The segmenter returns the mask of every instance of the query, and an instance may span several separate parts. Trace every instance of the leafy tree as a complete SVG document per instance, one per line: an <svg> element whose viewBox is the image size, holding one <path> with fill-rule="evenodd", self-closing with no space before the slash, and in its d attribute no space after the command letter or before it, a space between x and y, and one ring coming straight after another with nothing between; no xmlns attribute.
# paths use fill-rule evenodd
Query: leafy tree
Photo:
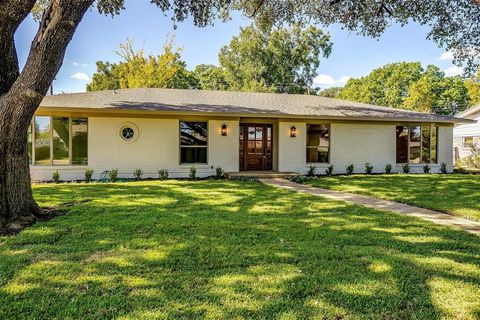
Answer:
<svg viewBox="0 0 480 320"><path fill-rule="evenodd" d="M120 45L120 50L116 52L124 60L119 63L113 63L97 61L97 72L93 75L91 83L87 84L87 91L130 88L152 87L157 88L184 88L197 87L197 81L192 73L186 70L186 63L182 61L180 56L181 50L173 48L173 38L170 38L164 46L163 53L156 56L152 54L145 57L143 49L135 50L133 40L128 40Z"/></svg>
<svg viewBox="0 0 480 320"><path fill-rule="evenodd" d="M465 80L465 85L468 91L468 94L472 105L476 105L476 104L480 103L480 70L478 71L477 71L476 75L472 77Z"/></svg>
<svg viewBox="0 0 480 320"><path fill-rule="evenodd" d="M196 66L194 73L195 77L197 78L199 83L199 87L204 90L226 90L229 88L223 68L217 66L211 65L201 64Z"/></svg>
<svg viewBox="0 0 480 320"><path fill-rule="evenodd" d="M61 66L66 49L86 11L94 4L101 14L117 15L124 9L124 0L89 0L79 1L57 0L0 0L0 134L2 138L0 142L0 228L16 223L20 225L34 221L42 213L33 198L31 189L26 138L29 125L34 114ZM163 0L151 0L160 10L171 15L175 24L191 17L196 26L206 26L218 18L226 19L230 11L237 10L255 19L262 28L267 28L273 24L308 21L328 25L339 23L349 30L373 37L379 37L392 22L406 24L413 20L430 28L429 37L443 48L454 51L456 63L467 62L466 72L472 72L478 69L479 62L480 40L477 33L480 28L480 7L477 1L453 0L416 1L326 0L299 2L284 0L225 0L219 1ZM20 72L14 40L15 31L33 9L40 22L38 30L32 42L26 63Z"/></svg>
<svg viewBox="0 0 480 320"><path fill-rule="evenodd" d="M343 89L343 87L332 87L330 88L324 89L318 92L318 95L321 96L331 98L339 98L340 96L340 94Z"/></svg>
<svg viewBox="0 0 480 320"><path fill-rule="evenodd" d="M229 45L222 48L219 54L219 61L225 72L225 77L230 89L240 91L275 92L304 93L311 87L313 79L316 75L316 71L320 63L320 56L328 57L331 51L330 36L314 26L303 29L297 25L290 28L276 28L263 30L252 25L241 29L240 34L232 39Z"/></svg>

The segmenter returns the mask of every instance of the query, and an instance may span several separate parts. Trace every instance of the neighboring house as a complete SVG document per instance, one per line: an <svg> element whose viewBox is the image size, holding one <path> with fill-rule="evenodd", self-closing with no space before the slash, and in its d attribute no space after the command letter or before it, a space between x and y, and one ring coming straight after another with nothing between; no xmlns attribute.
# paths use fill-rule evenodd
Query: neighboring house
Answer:
<svg viewBox="0 0 480 320"><path fill-rule="evenodd" d="M457 115L459 117L467 119L474 120L474 123L464 124L457 124L454 129L454 150L455 160L461 159L471 155L472 146L476 146L480 148L480 104L477 105Z"/></svg>
<svg viewBox="0 0 480 320"><path fill-rule="evenodd" d="M383 107L310 95L299 95L167 89L124 89L120 90L46 96L35 115L33 129L29 131L29 150L32 162L31 175L33 180L49 180L56 169L60 172L62 179L69 180L83 179L86 167L95 169L95 179L106 170L118 168L120 177L131 177L136 168L142 169L145 177L156 177L159 169L168 169L171 177L188 177L191 166L195 166L199 177L214 175L217 167L229 172L264 170L305 173L311 165L315 165L321 175L329 165L334 165L334 173L344 173L348 165L354 164L356 173L364 173L365 163L372 163L375 172L384 172L385 165L392 164L394 173L401 171L403 163L410 163L412 172L423 172L423 166L428 163L433 172L438 172L442 162L452 171L452 141L454 124L472 122L469 120Z"/></svg>

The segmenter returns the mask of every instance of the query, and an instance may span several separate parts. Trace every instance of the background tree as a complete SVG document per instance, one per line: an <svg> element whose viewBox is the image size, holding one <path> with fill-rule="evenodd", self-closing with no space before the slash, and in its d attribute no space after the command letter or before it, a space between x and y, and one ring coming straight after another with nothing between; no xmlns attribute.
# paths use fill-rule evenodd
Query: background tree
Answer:
<svg viewBox="0 0 480 320"><path fill-rule="evenodd" d="M0 0L0 137L0 227L32 222L42 213L34 200L31 190L26 135L33 116L62 64L65 51L86 11L95 4L100 13L115 15L124 9L124 0L85 0L81 1L63 0ZM406 24L413 20L429 27L429 38L445 49L454 51L455 63L466 62L466 71L471 73L479 68L480 50L480 6L477 1L453 0L416 1L326 0L299 2L284 0L233 0L211 1L171 0L152 0L151 2L172 16L174 23L182 21L191 16L195 26L204 26L219 18L227 18L230 11L239 10L245 15L255 18L262 27L289 22L300 22L308 19L310 23L332 24L339 23L348 30L377 38L393 22ZM14 40L15 32L35 6L37 17L41 17L38 30L32 42L26 63L20 72Z"/></svg>
<svg viewBox="0 0 480 320"><path fill-rule="evenodd" d="M467 89L471 104L474 105L480 103L480 69L475 75L465 80L465 85Z"/></svg>
<svg viewBox="0 0 480 320"><path fill-rule="evenodd" d="M97 72L93 75L92 80L87 86L87 91L146 87L155 88L183 88L196 87L198 83L193 74L187 70L185 62L181 60L181 49L174 49L174 41L171 37L163 47L163 52L156 56L152 54L145 56L143 49L135 50L133 40L128 40L120 45L120 49L116 52L123 60L118 63L112 63L100 61L97 62Z"/></svg>
<svg viewBox="0 0 480 320"><path fill-rule="evenodd" d="M225 77L230 89L240 91L298 93L305 93L311 88L313 79L317 74L317 69L320 63L320 57L328 57L331 51L330 36L314 26L310 26L303 29L298 25L288 28L275 28L263 30L252 25L241 29L240 34L232 39L229 44L221 49L219 55L219 61L225 72Z"/></svg>
<svg viewBox="0 0 480 320"><path fill-rule="evenodd" d="M196 66L194 73L195 76L198 80L199 84L199 88L205 90L228 90L229 86L226 79L224 69L221 67L215 66L213 65L201 64Z"/></svg>
<svg viewBox="0 0 480 320"><path fill-rule="evenodd" d="M340 96L341 91L343 90L343 87L330 87L332 88L327 88L322 90L318 92L318 95L321 96L331 98L339 98Z"/></svg>

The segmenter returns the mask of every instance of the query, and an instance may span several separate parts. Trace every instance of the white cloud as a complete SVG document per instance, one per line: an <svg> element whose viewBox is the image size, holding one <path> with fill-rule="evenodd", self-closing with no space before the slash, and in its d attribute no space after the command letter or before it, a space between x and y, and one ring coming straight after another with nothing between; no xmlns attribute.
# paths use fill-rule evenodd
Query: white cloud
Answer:
<svg viewBox="0 0 480 320"><path fill-rule="evenodd" d="M463 68L461 67L456 66L452 66L444 70L443 71L445 72L446 76L453 76L458 75L463 73Z"/></svg>
<svg viewBox="0 0 480 320"><path fill-rule="evenodd" d="M74 79L85 81L89 81L90 79L90 78L87 74L80 72L78 72L74 74L69 78Z"/></svg>
<svg viewBox="0 0 480 320"><path fill-rule="evenodd" d="M89 65L90 64L83 63L79 63L74 61L72 64L75 66L88 67Z"/></svg>
<svg viewBox="0 0 480 320"><path fill-rule="evenodd" d="M438 59L441 60L453 60L453 51L447 51L443 53L442 53Z"/></svg>
<svg viewBox="0 0 480 320"><path fill-rule="evenodd" d="M329 86L336 85L342 85L346 83L351 77L349 76L343 76L337 80L332 77L331 75L325 74L320 74L314 78L313 83L317 85Z"/></svg>

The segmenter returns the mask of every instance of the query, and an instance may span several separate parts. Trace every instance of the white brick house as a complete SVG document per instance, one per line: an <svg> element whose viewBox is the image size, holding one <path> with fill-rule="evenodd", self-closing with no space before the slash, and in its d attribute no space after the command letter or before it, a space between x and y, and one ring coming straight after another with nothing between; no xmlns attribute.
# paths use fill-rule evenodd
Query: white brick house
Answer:
<svg viewBox="0 0 480 320"><path fill-rule="evenodd" d="M187 177L192 166L196 166L198 176L214 175L216 167L220 167L227 172L252 171L256 170L305 173L314 164L322 174L328 166L333 165L335 173L344 173L348 164L354 164L356 172L363 172L365 163L372 163L375 172L383 172L386 165L391 164L395 173L401 170L403 164L410 163L412 172L422 172L426 163L436 173L443 162L451 172L453 160L452 149L454 123L470 123L472 121L463 119L382 107L309 95L296 95L165 89L124 89L119 90L46 96L36 113L29 135L32 180L50 180L53 171L58 170L63 180L82 180L87 167L93 169L97 179L104 170L119 169L119 177L131 177L136 168L142 169L145 177L156 177L159 169L168 169L171 177Z"/></svg>
<svg viewBox="0 0 480 320"><path fill-rule="evenodd" d="M464 124L466 123L458 124L454 127L454 151L456 159L455 160L461 159L470 156L473 145L480 149L480 104L458 114L458 117L473 120L472 123Z"/></svg>

